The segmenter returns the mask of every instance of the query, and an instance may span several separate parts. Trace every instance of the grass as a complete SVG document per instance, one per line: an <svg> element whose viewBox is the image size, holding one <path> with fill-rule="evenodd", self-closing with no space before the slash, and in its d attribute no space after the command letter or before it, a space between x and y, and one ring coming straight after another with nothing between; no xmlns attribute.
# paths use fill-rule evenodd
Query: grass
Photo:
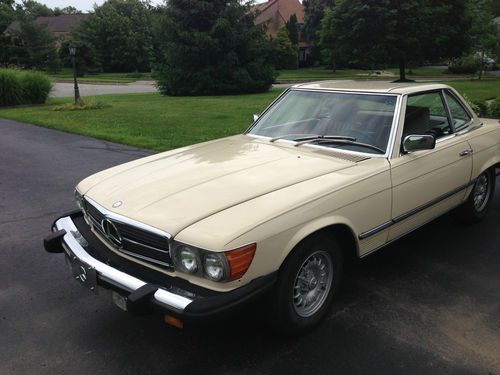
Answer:
<svg viewBox="0 0 500 375"><path fill-rule="evenodd" d="M339 69L334 73L330 69L320 68L304 68L293 70L280 70L276 81L295 81L312 80L335 79L386 79L397 78L399 75L399 70L394 68L375 70L347 69ZM472 78L472 75L456 75L448 74L446 69L441 68L423 67L408 69L408 78L419 79L425 78L436 79L447 79ZM379 75L375 72L386 72L392 74L393 77L382 74Z"/></svg>
<svg viewBox="0 0 500 375"><path fill-rule="evenodd" d="M116 83L129 83L134 82L138 80L151 80L151 73L87 73L82 77L78 77L79 82L93 82ZM50 78L56 81L73 81L73 75L72 70L68 68L64 68L59 73L49 74Z"/></svg>
<svg viewBox="0 0 500 375"><path fill-rule="evenodd" d="M331 70L322 67L318 68L304 68L293 70L282 70L278 72L278 76L276 80L279 82L294 81L304 81L334 79L391 79L392 76L377 75L376 72L386 72L391 73L395 79L399 74L399 70L394 68L379 70L343 69L338 69L334 74ZM83 77L78 77L79 82L130 83L139 80L152 80L151 73L88 73ZM474 76L470 75L452 75L447 73L446 69L427 67L411 68L408 73L408 78L419 79L425 78L436 79L449 79L470 78ZM61 72L49 75L54 81L73 81L72 69L64 68Z"/></svg>
<svg viewBox="0 0 500 375"><path fill-rule="evenodd" d="M252 113L260 113L282 90L274 89L269 92L261 94L212 97L166 97L156 94L99 95L100 108L74 111L68 110L57 111L53 108L70 102L71 98L51 99L47 105L4 109L0 110L0 117L31 123L50 128L159 151L167 150L195 143L240 133L250 125ZM461 93L465 93L472 101L482 101L500 97L500 79L490 79L486 80L465 80L446 82L457 89Z"/></svg>
<svg viewBox="0 0 500 375"><path fill-rule="evenodd" d="M208 140L227 136L242 132L252 121L252 114L261 112L282 90L273 90L268 93L236 96L210 97L165 97L158 94L150 94L101 95L98 100L106 107L93 110L57 111L53 108L68 103L71 99L67 98L50 100L48 105L28 107L12 108L0 110L0 117L31 123L54 129L75 133L158 151L171 149Z"/></svg>

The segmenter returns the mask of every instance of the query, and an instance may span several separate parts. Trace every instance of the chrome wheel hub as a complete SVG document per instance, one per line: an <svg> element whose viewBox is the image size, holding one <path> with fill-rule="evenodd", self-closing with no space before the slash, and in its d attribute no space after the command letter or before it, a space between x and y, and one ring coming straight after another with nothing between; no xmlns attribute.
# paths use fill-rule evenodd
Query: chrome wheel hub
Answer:
<svg viewBox="0 0 500 375"><path fill-rule="evenodd" d="M330 254L324 251L317 251L309 256L302 264L295 278L293 292L293 305L296 313L302 317L309 317L318 311L326 300L332 284L333 278L333 266Z"/></svg>
<svg viewBox="0 0 500 375"><path fill-rule="evenodd" d="M491 188L488 176L485 172L484 174L480 175L474 186L473 195L474 206L475 210L479 212L484 209L488 201L490 193L490 188Z"/></svg>

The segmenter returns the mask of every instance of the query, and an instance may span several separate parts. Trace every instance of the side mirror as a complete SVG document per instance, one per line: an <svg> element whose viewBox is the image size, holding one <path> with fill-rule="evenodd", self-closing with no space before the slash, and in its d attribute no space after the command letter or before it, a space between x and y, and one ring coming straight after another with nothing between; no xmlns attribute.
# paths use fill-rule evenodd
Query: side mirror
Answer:
<svg viewBox="0 0 500 375"><path fill-rule="evenodd" d="M430 135L409 135L404 138L403 143L403 150L406 152L411 152L423 150L429 150L435 148L436 140L434 136Z"/></svg>
<svg viewBox="0 0 500 375"><path fill-rule="evenodd" d="M253 114L253 122L257 121L260 115L258 114Z"/></svg>

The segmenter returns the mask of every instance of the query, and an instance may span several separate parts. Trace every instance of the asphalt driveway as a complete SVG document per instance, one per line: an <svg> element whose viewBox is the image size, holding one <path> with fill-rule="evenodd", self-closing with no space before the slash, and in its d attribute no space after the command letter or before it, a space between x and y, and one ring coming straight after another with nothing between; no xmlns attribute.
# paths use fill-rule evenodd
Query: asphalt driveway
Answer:
<svg viewBox="0 0 500 375"><path fill-rule="evenodd" d="M274 336L262 322L263 304L257 303L243 313L215 324L178 330L163 324L160 316L135 317L114 308L105 292L95 296L73 281L61 255L44 253L41 240L49 231L51 221L57 214L75 208L72 200L73 188L80 179L101 169L146 155L148 151L0 119L0 374L66 373L119 374L155 373L172 374L260 374L405 373L500 374L500 188L487 220L476 226L458 226L450 215L445 216L404 239L352 266L338 299L323 325L306 337L290 340Z"/></svg>

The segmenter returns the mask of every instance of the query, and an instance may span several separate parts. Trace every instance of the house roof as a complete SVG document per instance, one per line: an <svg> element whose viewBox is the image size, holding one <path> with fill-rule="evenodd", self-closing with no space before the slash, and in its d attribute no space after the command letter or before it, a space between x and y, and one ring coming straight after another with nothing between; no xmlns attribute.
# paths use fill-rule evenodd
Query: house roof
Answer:
<svg viewBox="0 0 500 375"><path fill-rule="evenodd" d="M78 24L88 18L89 14L63 14L65 15L53 16L45 16L37 17L34 23L37 25L45 25L50 32L55 33L68 33L72 31ZM19 21L14 21L6 29L6 33L19 30Z"/></svg>
<svg viewBox="0 0 500 375"><path fill-rule="evenodd" d="M269 35L274 36L278 31L282 27L289 21L291 16L295 14L297 18L298 23L304 23L304 9L299 0L270 0L264 3L257 4L253 7L257 14L255 21L257 25L265 23L267 24L267 30Z"/></svg>

